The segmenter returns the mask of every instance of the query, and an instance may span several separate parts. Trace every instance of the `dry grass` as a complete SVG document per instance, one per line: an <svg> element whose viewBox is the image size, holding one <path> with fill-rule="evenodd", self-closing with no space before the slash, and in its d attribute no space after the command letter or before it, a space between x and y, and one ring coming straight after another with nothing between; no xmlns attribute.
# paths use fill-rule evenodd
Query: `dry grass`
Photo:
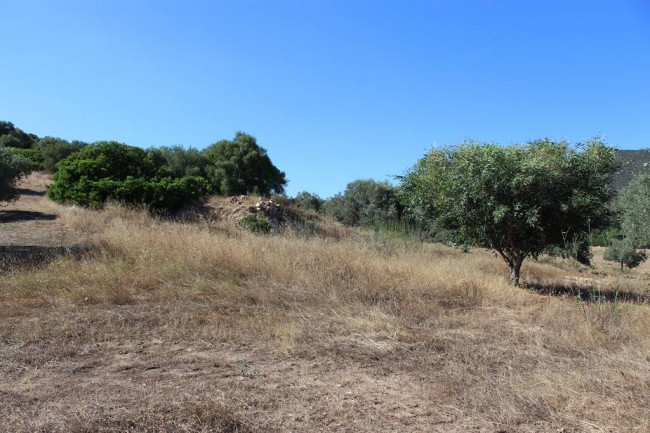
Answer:
<svg viewBox="0 0 650 433"><path fill-rule="evenodd" d="M504 263L479 249L466 254L447 247L389 240L374 242L360 236L355 241L287 236L254 236L226 222L206 224L176 223L154 219L142 212L113 206L100 213L68 207L57 210L64 225L97 235L98 248L81 260L60 259L40 269L0 276L0 431L470 431L648 431L650 427L650 311L647 305L624 302L584 302L568 297L547 296L506 285ZM584 278L567 264L526 263L524 278L541 284L561 285L567 278ZM611 274L589 275L605 287ZM642 278L634 290L646 291Z"/></svg>

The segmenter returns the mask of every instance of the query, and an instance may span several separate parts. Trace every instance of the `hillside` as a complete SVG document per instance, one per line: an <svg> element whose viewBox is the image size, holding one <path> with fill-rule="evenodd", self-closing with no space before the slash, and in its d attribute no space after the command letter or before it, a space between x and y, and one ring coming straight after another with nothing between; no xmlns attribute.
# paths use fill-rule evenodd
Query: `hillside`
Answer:
<svg viewBox="0 0 650 433"><path fill-rule="evenodd" d="M621 168L615 176L613 183L615 189L619 190L628 185L633 178L635 176L639 174L650 174L650 149L641 149L637 150L617 150L618 157L621 163Z"/></svg>
<svg viewBox="0 0 650 433"><path fill-rule="evenodd" d="M524 263L525 288L508 286L504 261L479 248L466 253L444 246L370 236L332 236L289 230L261 237L237 227L236 220L257 206L256 200L242 197L211 201L203 216L184 222L153 218L145 212L113 206L97 211L56 205L32 192L33 178L23 183L23 194L30 195L29 211L47 213L62 230L79 234L90 246L84 255L67 255L0 273L0 430L15 432L257 432L318 431L365 432L560 432L646 431L650 425L650 351L649 264L621 275L597 253L593 270L552 258ZM21 226L0 234L0 244L20 245ZM9 206L0 213L16 211Z"/></svg>

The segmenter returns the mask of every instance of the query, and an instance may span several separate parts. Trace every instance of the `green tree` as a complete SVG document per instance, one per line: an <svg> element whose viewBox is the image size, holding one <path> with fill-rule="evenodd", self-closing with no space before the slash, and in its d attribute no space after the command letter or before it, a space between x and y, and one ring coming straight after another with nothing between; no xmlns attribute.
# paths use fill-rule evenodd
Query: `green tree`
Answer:
<svg viewBox="0 0 650 433"><path fill-rule="evenodd" d="M650 247L650 175L638 176L624 189L618 202L622 215L621 229L625 237L637 248L646 248Z"/></svg>
<svg viewBox="0 0 650 433"><path fill-rule="evenodd" d="M223 195L233 195L253 193L262 195L283 194L286 183L285 173L275 167L268 156L266 150L258 146L256 139L252 136L238 131L233 140L222 140L206 148L203 153L209 162L205 169L206 177L211 184L214 192Z"/></svg>
<svg viewBox="0 0 650 433"><path fill-rule="evenodd" d="M547 139L534 141L527 144L504 147L494 144L468 142L452 147L430 150L402 179L402 186L409 210L414 210L432 219L437 219L458 230L457 242L489 248L497 252L510 268L510 284L519 285L521 265L526 257L536 257L554 247L565 245L567 239L580 236L592 228L604 227L611 221L611 213L607 204L612 198L611 179L617 168L615 152L596 138L572 148L567 142L554 142Z"/></svg>
<svg viewBox="0 0 650 433"><path fill-rule="evenodd" d="M15 186L19 179L27 174L31 171L32 163L29 159L14 153L11 149L0 146L0 203L14 200L17 196L17 192Z"/></svg>
<svg viewBox="0 0 650 433"><path fill-rule="evenodd" d="M622 270L624 265L631 269L647 259L645 249L650 247L650 175L636 176L629 185L624 188L616 204L620 215L620 228L603 256L607 260L619 262Z"/></svg>
<svg viewBox="0 0 650 433"><path fill-rule="evenodd" d="M71 154L80 150L89 144L79 141L69 142L63 139L54 137L44 137L35 144L35 149L39 151L42 156L43 164L44 169L51 172L57 172L56 164Z"/></svg>
<svg viewBox="0 0 650 433"><path fill-rule="evenodd" d="M293 198L293 202L298 206L302 208L309 209L318 212L320 211L323 205L324 200L319 196L317 194L313 194L306 191L302 191Z"/></svg>
<svg viewBox="0 0 650 433"><path fill-rule="evenodd" d="M343 194L338 194L327 200L323 205L325 213L338 221L350 226L376 226L392 222L399 221L402 211L402 207L398 198L397 189L387 182L380 182L370 179L360 179L349 183Z"/></svg>
<svg viewBox="0 0 650 433"><path fill-rule="evenodd" d="M170 147L164 146L159 148L152 148L147 150L149 158L153 161L156 166L160 167L164 166L172 177L195 176L205 176L205 169L209 162L204 153L192 147L185 149L180 146L176 146Z"/></svg>
<svg viewBox="0 0 650 433"><path fill-rule="evenodd" d="M38 137L32 134L26 133L20 129L15 127L11 122L4 121L0 121L0 145L8 147L11 147L27 149L32 147L38 141Z"/></svg>

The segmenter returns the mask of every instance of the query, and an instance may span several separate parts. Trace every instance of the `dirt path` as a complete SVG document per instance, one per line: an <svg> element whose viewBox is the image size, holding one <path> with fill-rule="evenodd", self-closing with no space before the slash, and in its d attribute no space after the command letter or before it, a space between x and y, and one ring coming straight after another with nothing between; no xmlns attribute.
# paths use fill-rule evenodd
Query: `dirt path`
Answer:
<svg viewBox="0 0 650 433"><path fill-rule="evenodd" d="M43 172L36 172L21 181L19 185L20 196L18 200L0 208L0 271L8 263L14 266L21 263L37 263L70 252L77 252L86 248L89 242L87 235L77 231L64 227L58 219L58 206L46 199L46 186L51 180L51 176Z"/></svg>

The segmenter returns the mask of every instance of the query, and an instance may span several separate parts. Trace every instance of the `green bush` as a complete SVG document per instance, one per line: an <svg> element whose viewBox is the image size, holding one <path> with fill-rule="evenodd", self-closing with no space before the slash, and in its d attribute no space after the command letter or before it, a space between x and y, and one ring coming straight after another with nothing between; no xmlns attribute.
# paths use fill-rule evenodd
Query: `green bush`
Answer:
<svg viewBox="0 0 650 433"><path fill-rule="evenodd" d="M271 225L269 221L263 216L259 215L247 215L238 221L239 226L257 234L269 234L271 230Z"/></svg>
<svg viewBox="0 0 650 433"><path fill-rule="evenodd" d="M317 194L313 194L306 191L302 191L296 195L293 199L294 203L299 207L315 211L320 212L322 208L324 200L319 196Z"/></svg>
<svg viewBox="0 0 650 433"><path fill-rule="evenodd" d="M11 148L15 155L19 155L27 159L31 162L31 170L41 170L44 168L43 163L43 157L39 151L34 149Z"/></svg>
<svg viewBox="0 0 650 433"><path fill-rule="evenodd" d="M173 178L158 170L143 149L137 148L114 142L102 142L85 147L80 151L70 155L58 164L58 172L53 176L54 182L48 188L48 196L55 201L96 208L101 207L106 201L115 201L128 204L142 204L148 206L153 210L165 212L172 212L180 208L189 201L197 199L209 193L209 185L203 178L196 176Z"/></svg>
<svg viewBox="0 0 650 433"><path fill-rule="evenodd" d="M14 200L17 196L17 192L15 186L18 180L30 172L32 164L30 160L20 155L15 154L11 149L0 146L0 202L9 201Z"/></svg>
<svg viewBox="0 0 650 433"><path fill-rule="evenodd" d="M614 239L611 246L606 250L603 258L608 261L618 262L622 271L624 265L630 269L631 269L640 265L647 257L644 250L638 250L625 240Z"/></svg>

